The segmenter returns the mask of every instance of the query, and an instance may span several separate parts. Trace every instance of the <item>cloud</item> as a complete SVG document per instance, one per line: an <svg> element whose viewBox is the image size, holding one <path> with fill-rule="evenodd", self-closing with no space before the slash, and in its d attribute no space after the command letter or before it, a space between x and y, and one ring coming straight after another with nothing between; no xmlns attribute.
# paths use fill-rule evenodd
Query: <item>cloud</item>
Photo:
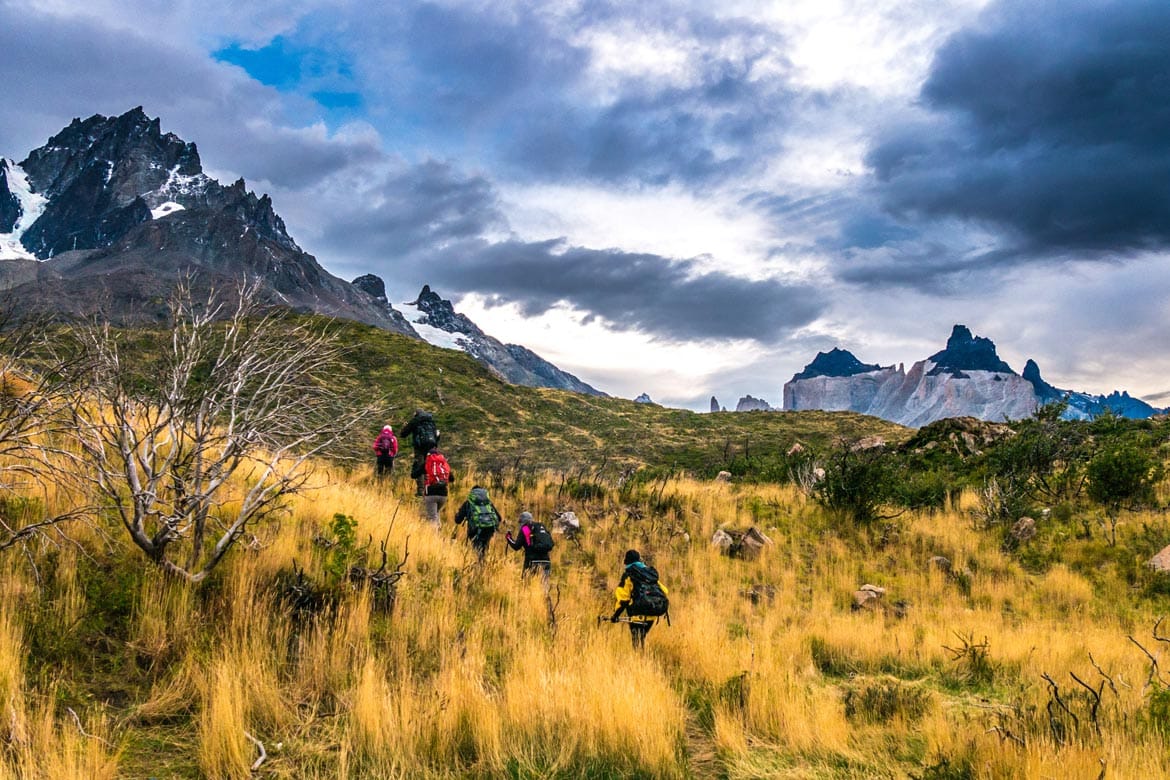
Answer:
<svg viewBox="0 0 1170 780"><path fill-rule="evenodd" d="M666 341L750 339L769 344L812 321L825 309L824 295L810 285L771 280L755 281L720 272L697 273L695 261L671 259L652 254L569 246L561 239L536 242L511 241L454 245L440 254L436 268L443 270L440 285L462 293L476 292L493 297L497 304L517 304L523 316L534 317L562 305L602 318L612 330L646 332Z"/></svg>
<svg viewBox="0 0 1170 780"><path fill-rule="evenodd" d="M475 239L506 229L506 220L501 212L496 191L483 176L467 176L444 162L428 161L417 165L387 165L382 172L364 182L352 179L335 180L325 205L335 207L322 235L322 246L350 256L393 259L400 265L423 263L426 256L452 243ZM418 278L402 269L396 275ZM427 281L427 271L419 269L423 281Z"/></svg>
<svg viewBox="0 0 1170 780"><path fill-rule="evenodd" d="M998 233L998 245L980 256L984 265L1010 265L1053 256L1114 256L1170 246L1170 133L1170 45L1170 6L1159 0L1100 2L1056 0L1003 0L989 8L978 25L955 34L938 50L919 97L926 115L894 124L880 135L866 159L875 174L877 199L895 218L916 223L953 218Z"/></svg>

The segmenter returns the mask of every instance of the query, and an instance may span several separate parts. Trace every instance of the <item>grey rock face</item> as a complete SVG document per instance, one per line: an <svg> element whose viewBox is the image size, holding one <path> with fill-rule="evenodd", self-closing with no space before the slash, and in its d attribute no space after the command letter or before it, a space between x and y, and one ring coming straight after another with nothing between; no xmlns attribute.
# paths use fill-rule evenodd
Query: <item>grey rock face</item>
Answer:
<svg viewBox="0 0 1170 780"><path fill-rule="evenodd" d="M652 404L654 403L651 398L647 393L643 392L633 400L637 403Z"/></svg>
<svg viewBox="0 0 1170 780"><path fill-rule="evenodd" d="M213 287L228 295L244 275L261 280L265 297L276 305L358 321L406 334L417 336L401 316L366 292L329 274L290 238L269 197L249 193L242 178L226 188L203 173L196 147L161 129L138 108L118 117L95 116L73 122L21 162L32 190L49 201L38 219L21 236L22 245L45 262L35 275L24 272L5 274L14 297L23 306L61 315L85 315L99 310L118 324L160 321L165 314L165 300L180 278L194 273L196 292ZM174 203L155 218L152 209Z"/></svg>
<svg viewBox="0 0 1170 780"><path fill-rule="evenodd" d="M720 406L716 397L712 396L710 400L710 412L717 412L720 410Z"/></svg>
<svg viewBox="0 0 1170 780"><path fill-rule="evenodd" d="M21 209L20 204L16 197L11 191L8 182L8 165L6 160L0 157L0 233L9 233L13 231L21 215Z"/></svg>
<svg viewBox="0 0 1170 780"><path fill-rule="evenodd" d="M572 375L562 370L525 347L514 344L505 344L485 333L466 316L455 311L452 302L443 298L425 284L416 300L408 305L416 307L421 316L416 322L457 336L454 340L476 359L490 368L507 381L524 386L557 388L602 397L606 395ZM376 289L369 281L362 283L367 290Z"/></svg>
<svg viewBox="0 0 1170 780"><path fill-rule="evenodd" d="M1020 419L1032 415L1040 402L1030 381L1014 373L996 356L994 344L986 338L974 337L964 326L955 326L946 349L912 365L908 372L901 367L876 368L835 376L806 370L784 385L784 409L789 410L817 409L836 411L854 411L879 417L912 427L920 427L944 418L968 416L984 420ZM865 365L855 360L852 370Z"/></svg>
<svg viewBox="0 0 1170 780"><path fill-rule="evenodd" d="M755 398L749 394L739 399L736 408L736 412L753 411L770 411L773 409L766 400Z"/></svg>

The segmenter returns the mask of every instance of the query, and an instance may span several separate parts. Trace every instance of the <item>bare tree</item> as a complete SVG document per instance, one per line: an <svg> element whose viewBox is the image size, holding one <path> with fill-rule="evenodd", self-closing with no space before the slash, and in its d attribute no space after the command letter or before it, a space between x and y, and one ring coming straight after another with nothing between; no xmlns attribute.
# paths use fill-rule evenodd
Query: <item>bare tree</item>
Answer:
<svg viewBox="0 0 1170 780"><path fill-rule="evenodd" d="M45 321L18 320L7 314L0 315L0 552L46 533L83 512L75 505L52 508L46 495L48 486L53 485L59 495L64 485L55 469L54 440L63 430L63 402L67 394L60 370L75 363L51 349L45 335L49 329Z"/></svg>
<svg viewBox="0 0 1170 780"><path fill-rule="evenodd" d="M141 360L142 344L131 355L121 340L138 336L117 333L107 324L95 324L77 331L91 363L71 406L82 453L77 464L136 545L163 570L194 583L205 578L249 527L283 512L285 498L306 488L312 458L334 444L371 409L343 407L337 381L343 349L331 330L312 320L295 320L261 305L259 283L241 283L228 303L213 289L205 300L196 300L189 282L179 285L170 303L171 335L155 354Z"/></svg>

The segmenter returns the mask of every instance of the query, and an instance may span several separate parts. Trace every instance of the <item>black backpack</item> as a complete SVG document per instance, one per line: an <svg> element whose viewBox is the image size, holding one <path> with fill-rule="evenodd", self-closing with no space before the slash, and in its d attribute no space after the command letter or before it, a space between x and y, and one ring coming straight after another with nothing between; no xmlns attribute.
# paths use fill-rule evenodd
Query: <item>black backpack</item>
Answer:
<svg viewBox="0 0 1170 780"><path fill-rule="evenodd" d="M432 416L428 413L419 417L412 431L412 445L415 450L428 451L438 445L438 431Z"/></svg>
<svg viewBox="0 0 1170 780"><path fill-rule="evenodd" d="M500 521L500 517L483 489L473 489L470 493L468 500L472 509L468 521L468 526L475 529L498 528Z"/></svg>
<svg viewBox="0 0 1170 780"><path fill-rule="evenodd" d="M658 572L651 566L647 565L630 564L626 569L632 585L632 600L626 611L632 616L659 617L665 615L669 608L669 601L659 582Z"/></svg>
<svg viewBox="0 0 1170 780"><path fill-rule="evenodd" d="M536 521L528 523L530 531L530 541L529 548L533 553L546 554L550 553L554 546L554 541L551 534L543 524Z"/></svg>

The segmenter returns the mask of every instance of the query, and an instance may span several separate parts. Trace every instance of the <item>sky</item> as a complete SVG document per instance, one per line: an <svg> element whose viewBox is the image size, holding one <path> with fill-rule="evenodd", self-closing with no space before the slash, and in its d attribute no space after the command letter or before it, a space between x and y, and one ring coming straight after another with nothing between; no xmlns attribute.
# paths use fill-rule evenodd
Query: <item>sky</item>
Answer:
<svg viewBox="0 0 1170 780"><path fill-rule="evenodd" d="M941 349L956 322L993 341L1016 372L1031 357L1054 386L1097 394L1122 389L1164 407L1170 397L1170 4L1162 0L808 0L759 1L453 0L362 3L349 0L275 0L262 4L215 0L0 0L0 155L19 160L77 117L120 114L136 106L197 147L208 175L270 194L292 237L331 273L348 280L369 272L385 279L391 303L411 301L426 283L501 341L522 344L605 392L629 398L645 392L661 404L706 411L712 394L728 409L747 393L780 407L783 384L819 352L841 346L866 363L909 364Z"/></svg>

